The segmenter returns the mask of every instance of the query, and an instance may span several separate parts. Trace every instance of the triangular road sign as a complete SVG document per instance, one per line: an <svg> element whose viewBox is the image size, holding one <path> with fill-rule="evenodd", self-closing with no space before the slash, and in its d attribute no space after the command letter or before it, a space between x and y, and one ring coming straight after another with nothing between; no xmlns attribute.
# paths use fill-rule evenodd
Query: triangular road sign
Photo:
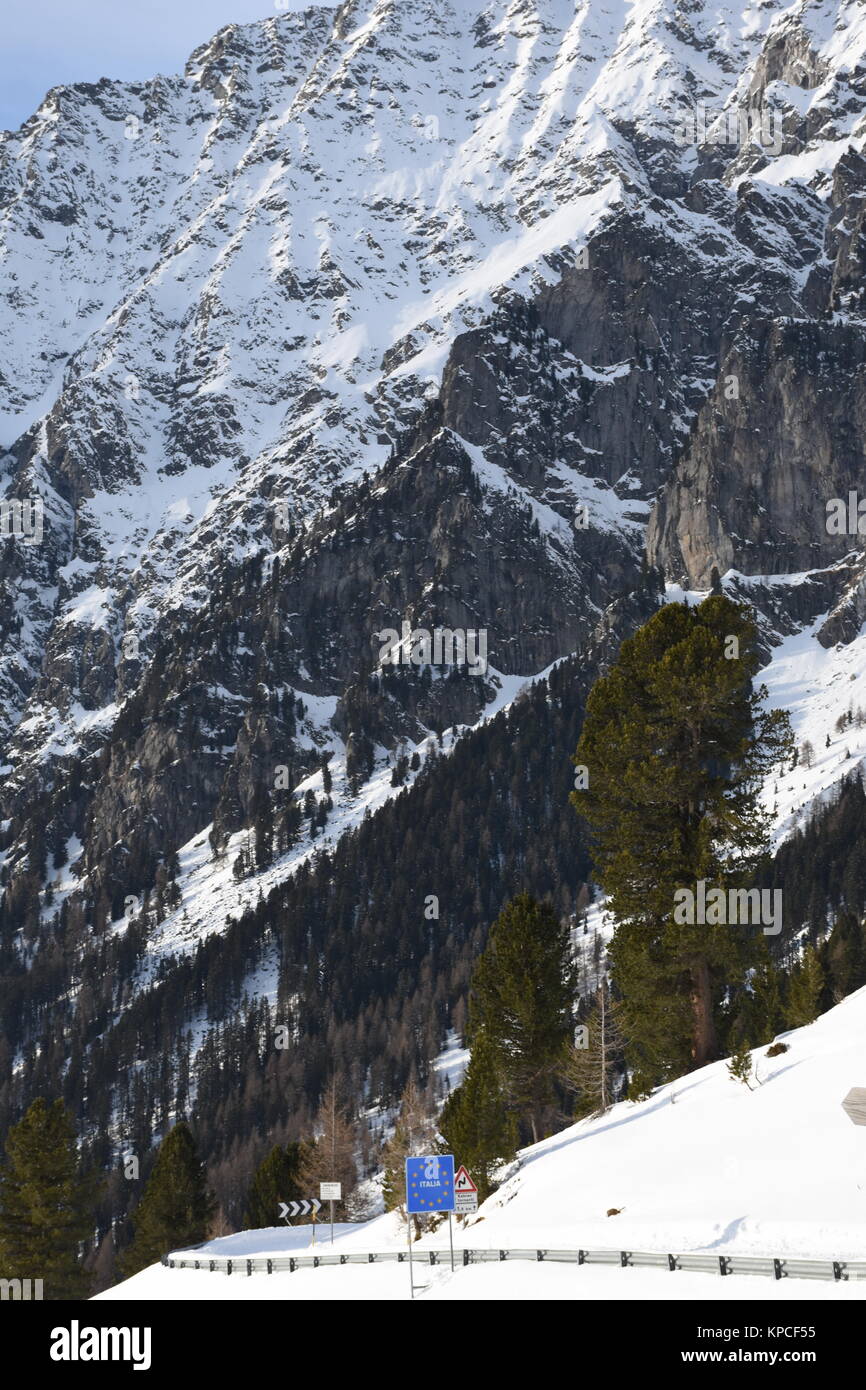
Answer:
<svg viewBox="0 0 866 1390"><path fill-rule="evenodd" d="M461 1165L455 1177L454 1187L455 1193L477 1193L477 1187L474 1183L465 1167Z"/></svg>

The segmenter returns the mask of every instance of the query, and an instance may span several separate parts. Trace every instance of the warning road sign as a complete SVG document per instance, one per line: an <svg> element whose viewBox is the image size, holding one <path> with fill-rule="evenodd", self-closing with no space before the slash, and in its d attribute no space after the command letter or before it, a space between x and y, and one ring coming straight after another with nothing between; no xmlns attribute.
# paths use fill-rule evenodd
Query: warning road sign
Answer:
<svg viewBox="0 0 866 1390"><path fill-rule="evenodd" d="M478 1205L478 1190L465 1167L461 1165L455 1177L454 1189L455 1199L455 1212L459 1214L467 1214L477 1211Z"/></svg>
<svg viewBox="0 0 866 1390"><path fill-rule="evenodd" d="M454 1185L456 1192L475 1193L477 1196L477 1187L472 1180L465 1166L461 1165L457 1172Z"/></svg>

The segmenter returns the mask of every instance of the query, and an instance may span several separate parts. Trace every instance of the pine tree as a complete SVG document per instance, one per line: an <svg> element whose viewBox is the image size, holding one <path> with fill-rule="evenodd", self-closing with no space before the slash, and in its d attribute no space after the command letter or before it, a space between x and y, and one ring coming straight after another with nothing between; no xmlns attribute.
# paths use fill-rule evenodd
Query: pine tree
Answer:
<svg viewBox="0 0 866 1390"><path fill-rule="evenodd" d="M359 1141L355 1126L349 1117L342 1101L340 1087L333 1077L325 1091L315 1119L315 1140L305 1147L302 1157L300 1179L305 1199L319 1198L319 1185L323 1182L340 1182L342 1190L341 1202L345 1213L358 1182L357 1156L359 1149Z"/></svg>
<svg viewBox="0 0 866 1390"><path fill-rule="evenodd" d="M750 1083L754 1077L751 1051L747 1037L744 1034L737 1044L727 1064L727 1069L732 1077L746 1085L750 1089L754 1089Z"/></svg>
<svg viewBox="0 0 866 1390"><path fill-rule="evenodd" d="M405 1158L425 1153L432 1154L438 1152L437 1127L431 1112L432 1108L412 1076L404 1090L393 1133L382 1147L382 1167L384 1171L383 1194L386 1211L397 1210L403 1212L405 1205ZM416 1230L420 1230L420 1222L416 1219Z"/></svg>
<svg viewBox="0 0 866 1390"><path fill-rule="evenodd" d="M674 918L677 890L696 892L698 881L724 889L748 886L769 844L769 818L758 802L767 774L775 763L791 758L792 739L786 714L763 709L764 690L752 686L760 661L752 612L722 596L711 596L695 609L685 604L666 604L622 647L615 665L592 688L574 763L588 768L588 787L572 792L571 801L593 831L595 868L617 926L609 951L614 979L623 998L628 1037L627 1054L638 1092L717 1056L716 1015L725 985L745 973L754 946L751 932L728 924L684 924Z"/></svg>
<svg viewBox="0 0 866 1390"><path fill-rule="evenodd" d="M216 1206L214 1199L207 1187L205 1169L198 1157L194 1139L187 1123L180 1120L162 1142L151 1175L139 1204L133 1214L134 1240L121 1262L125 1273L130 1275L157 1261L170 1250L194 1246L204 1241Z"/></svg>
<svg viewBox="0 0 866 1390"><path fill-rule="evenodd" d="M493 1175L496 1169L515 1158L517 1143L517 1131L514 1116L509 1114L505 1097L498 1079L492 1049L482 1030L476 1039L462 1083L448 1097L439 1116L439 1127L448 1151L454 1155L456 1165L465 1165L478 1188L479 1201L483 1202L494 1189Z"/></svg>
<svg viewBox="0 0 866 1390"><path fill-rule="evenodd" d="M789 1027L796 1028L813 1022L819 1013L819 999L824 986L824 973L815 948L811 945L806 948L800 965L792 972L789 989L787 1013Z"/></svg>
<svg viewBox="0 0 866 1390"><path fill-rule="evenodd" d="M838 1002L866 982L866 936L862 925L854 913L843 909L838 915L827 945L827 962L830 981L832 1003Z"/></svg>
<svg viewBox="0 0 866 1390"><path fill-rule="evenodd" d="M587 1029L586 1046L575 1045L569 1052L564 1072L565 1083L577 1096L577 1116L581 1117L591 1113L605 1113L612 1104L614 1096L613 1085L618 1064L622 1056L624 1045L619 1020L621 1008L610 999L605 984L600 984L595 1000L583 1027Z"/></svg>
<svg viewBox="0 0 866 1390"><path fill-rule="evenodd" d="M770 1042L785 1025L785 1012L780 988L779 971L770 960L764 946L764 959L760 961L753 971L751 979L752 1005L751 1011L752 1033L759 1043Z"/></svg>
<svg viewBox="0 0 866 1390"><path fill-rule="evenodd" d="M276 1226L280 1218L280 1204L302 1200L304 1195L300 1183L300 1172L302 1161L302 1145L295 1141L283 1147L276 1145L257 1168L247 1193L244 1217L244 1227L251 1229Z"/></svg>
<svg viewBox="0 0 866 1390"><path fill-rule="evenodd" d="M555 1087L571 1037L575 971L571 956L569 928L547 903L540 903L525 893L508 903L490 929L489 939L472 976L468 1035L471 1048L484 1031L502 1089L517 1118L528 1125L533 1143L541 1138L554 1109L556 1094Z"/></svg>
<svg viewBox="0 0 866 1390"><path fill-rule="evenodd" d="M39 1097L6 1136L6 1164L0 1177L0 1272L4 1278L43 1280L43 1297L53 1300L86 1298L91 1280L81 1264L82 1246L95 1227L95 1209L100 1184L96 1175L82 1175L72 1122L60 1099L50 1103Z"/></svg>

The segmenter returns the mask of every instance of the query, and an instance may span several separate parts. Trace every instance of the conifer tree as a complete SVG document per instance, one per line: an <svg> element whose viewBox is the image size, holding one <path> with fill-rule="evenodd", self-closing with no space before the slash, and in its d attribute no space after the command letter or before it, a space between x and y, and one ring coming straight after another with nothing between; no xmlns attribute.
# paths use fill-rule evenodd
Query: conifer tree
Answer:
<svg viewBox="0 0 866 1390"><path fill-rule="evenodd" d="M863 926L854 913L843 909L838 915L827 944L827 962L832 1002L837 1003L866 981L866 937Z"/></svg>
<svg viewBox="0 0 866 1390"><path fill-rule="evenodd" d="M494 1189L493 1175L496 1169L515 1158L517 1144L517 1129L514 1116L510 1113L496 1072L493 1051L482 1030L476 1038L463 1081L448 1097L439 1116L439 1129L448 1151L454 1155L456 1165L465 1165L478 1189L479 1202L483 1202Z"/></svg>
<svg viewBox="0 0 866 1390"><path fill-rule="evenodd" d="M737 1044L727 1064L727 1068L730 1074L734 1079L743 1083L750 1089L754 1089L751 1084L754 1078L753 1063L748 1039L744 1034Z"/></svg>
<svg viewBox="0 0 866 1390"><path fill-rule="evenodd" d="M280 1218L280 1204L302 1200L304 1195L300 1183L300 1172L302 1161L302 1145L294 1141L284 1146L275 1145L258 1167L253 1177L247 1194L244 1218L244 1227L252 1229L276 1226Z"/></svg>
<svg viewBox="0 0 866 1390"><path fill-rule="evenodd" d="M763 709L764 690L752 684L760 663L752 611L717 594L694 609L685 603L665 605L622 647L615 665L592 688L574 762L588 769L588 786L571 794L571 801L593 830L595 868L617 926L609 952L614 978L623 997L629 1058L638 1092L718 1056L716 1014L725 985L743 976L754 949L754 933L746 926L676 921L676 890L697 891L698 881L724 890L749 886L769 844L769 818L758 800L772 765L790 758L792 744L787 715Z"/></svg>
<svg viewBox="0 0 866 1390"><path fill-rule="evenodd" d="M337 1182L341 1184L343 1210L351 1199L358 1182L357 1156L359 1149L359 1141L355 1126L348 1116L337 1080L333 1077L325 1089L315 1120L315 1139L303 1148L300 1179L304 1197L318 1199L320 1182Z"/></svg>
<svg viewBox="0 0 866 1390"><path fill-rule="evenodd" d="M415 1078L411 1077L403 1093L393 1133L382 1147L382 1166L384 1170L383 1194L386 1211L403 1210L405 1205L405 1158L420 1154L437 1152L439 1147L436 1135L437 1127L432 1115L432 1107L418 1086ZM416 1230L420 1231L420 1221L415 1220Z"/></svg>
<svg viewBox="0 0 866 1390"><path fill-rule="evenodd" d="M525 893L508 903L490 929L487 945L472 976L468 1036L471 1048L483 1030L502 1089L519 1122L527 1124L533 1143L540 1139L553 1116L556 1098L556 1079L560 1075L571 1037L575 975L568 925L559 919L548 903L540 903Z"/></svg>
<svg viewBox="0 0 866 1390"><path fill-rule="evenodd" d="M789 1027L795 1028L806 1025L814 1021L819 1012L819 1001L824 985L824 973L815 947L810 945L805 950L802 961L793 971L790 980L787 1011Z"/></svg>
<svg viewBox="0 0 866 1390"><path fill-rule="evenodd" d="M586 1046L575 1044L569 1051L564 1071L564 1079L568 1088L576 1093L577 1101L576 1116L581 1117L597 1112L604 1113L613 1104L615 1071L625 1049L619 1019L622 1007L610 999L606 986L601 984L587 1018L581 1026L587 1030L585 1036Z"/></svg>
<svg viewBox="0 0 866 1390"><path fill-rule="evenodd" d="M770 1042L785 1025L785 1014L779 982L779 971L770 959L764 946L763 957L753 971L751 978L752 1004L751 1014L753 1034L759 1043Z"/></svg>
<svg viewBox="0 0 866 1390"><path fill-rule="evenodd" d="M198 1157L194 1140L187 1122L179 1121L162 1142L150 1177L140 1202L132 1216L134 1239L121 1262L125 1273L130 1275L157 1261L170 1250L194 1246L206 1240L216 1204L207 1186L205 1169Z"/></svg>
<svg viewBox="0 0 866 1390"><path fill-rule="evenodd" d="M96 1175L82 1175L72 1122L60 1099L50 1103L39 1097L6 1136L6 1163L0 1177L0 1275L5 1278L43 1280L43 1297L54 1300L87 1298L91 1279L82 1267L82 1245L94 1231L96 1203L100 1184Z"/></svg>

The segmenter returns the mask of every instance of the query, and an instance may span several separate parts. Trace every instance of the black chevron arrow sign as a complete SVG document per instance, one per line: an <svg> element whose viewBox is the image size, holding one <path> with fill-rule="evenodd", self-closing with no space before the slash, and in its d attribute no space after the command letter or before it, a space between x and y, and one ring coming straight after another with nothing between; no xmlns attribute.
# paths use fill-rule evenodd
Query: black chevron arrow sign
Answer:
<svg viewBox="0 0 866 1390"><path fill-rule="evenodd" d="M280 1202L280 1219L288 1219L311 1214L315 1215L321 1207L321 1202L317 1199L311 1199L297 1202Z"/></svg>

